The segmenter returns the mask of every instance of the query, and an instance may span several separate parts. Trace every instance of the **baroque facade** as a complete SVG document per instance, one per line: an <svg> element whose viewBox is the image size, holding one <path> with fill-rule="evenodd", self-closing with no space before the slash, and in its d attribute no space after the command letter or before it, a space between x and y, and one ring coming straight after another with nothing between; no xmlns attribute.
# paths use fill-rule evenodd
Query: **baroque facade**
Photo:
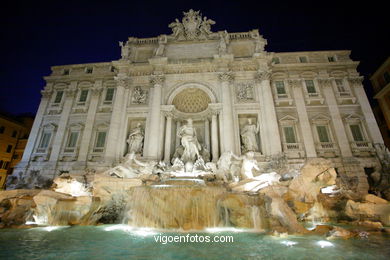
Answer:
<svg viewBox="0 0 390 260"><path fill-rule="evenodd" d="M330 159L345 182L355 182L357 190L368 190L365 168L379 170L378 152L383 148L383 140L362 85L362 78L356 70L359 62L349 59L350 51L320 51L272 53L265 50L267 42L256 30L238 33L212 32L211 27L215 22L190 9L181 20L177 19L169 25L173 34L149 38L130 38L124 43L120 41L121 59L109 62L59 66L52 67L52 75L45 77L46 85L42 93L42 98L23 158L15 171L19 174L37 174L51 178L63 172L79 172L88 169L102 170L118 163L128 152L129 147L135 146L141 160L160 160L170 163L180 150L181 141L178 135L187 119L191 118L203 156L215 163L224 151L239 155L252 150L258 162L265 162L283 153L291 165L301 165L307 158L322 157ZM138 132L138 144L132 144L129 135L133 132Z"/></svg>

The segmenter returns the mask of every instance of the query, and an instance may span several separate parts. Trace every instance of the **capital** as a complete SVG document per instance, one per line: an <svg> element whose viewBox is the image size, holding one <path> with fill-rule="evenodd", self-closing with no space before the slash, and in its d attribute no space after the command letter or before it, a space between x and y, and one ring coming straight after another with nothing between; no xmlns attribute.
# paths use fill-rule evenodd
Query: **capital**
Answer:
<svg viewBox="0 0 390 260"><path fill-rule="evenodd" d="M95 88L91 88L91 92L93 96L97 96L102 92L103 88L101 87L93 87Z"/></svg>
<svg viewBox="0 0 390 260"><path fill-rule="evenodd" d="M359 86L361 85L363 81L363 77L350 77L352 78L348 78L348 82L353 86Z"/></svg>
<svg viewBox="0 0 390 260"><path fill-rule="evenodd" d="M260 81L266 80L270 80L271 76L271 71L258 71L255 75L255 80Z"/></svg>
<svg viewBox="0 0 390 260"><path fill-rule="evenodd" d="M120 86L125 87L129 86L130 82L131 82L129 77L125 76L117 76L113 78L117 81L117 85Z"/></svg>
<svg viewBox="0 0 390 260"><path fill-rule="evenodd" d="M232 82L234 79L234 75L230 72L225 72L218 75L220 81L225 82Z"/></svg>
<svg viewBox="0 0 390 260"><path fill-rule="evenodd" d="M154 85L161 85L163 84L165 80L165 76L161 74L157 75L151 75L150 78L150 82Z"/></svg>
<svg viewBox="0 0 390 260"><path fill-rule="evenodd" d="M288 79L288 84L293 87L296 87L297 88L302 86L301 82L303 81L300 79Z"/></svg>
<svg viewBox="0 0 390 260"><path fill-rule="evenodd" d="M323 88L324 87L331 87L332 85L332 79L330 78L318 78L317 80Z"/></svg>
<svg viewBox="0 0 390 260"><path fill-rule="evenodd" d="M77 89L66 89L65 92L66 97L74 97L77 91L75 90Z"/></svg>
<svg viewBox="0 0 390 260"><path fill-rule="evenodd" d="M43 98L49 98L53 92L52 90L41 90L42 99Z"/></svg>

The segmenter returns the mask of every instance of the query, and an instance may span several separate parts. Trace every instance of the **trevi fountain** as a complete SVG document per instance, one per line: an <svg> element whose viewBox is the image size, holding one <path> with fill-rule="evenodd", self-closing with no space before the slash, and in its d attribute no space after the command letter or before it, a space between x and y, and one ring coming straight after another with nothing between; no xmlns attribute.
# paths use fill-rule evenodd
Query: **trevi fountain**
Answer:
<svg viewBox="0 0 390 260"><path fill-rule="evenodd" d="M55 106L59 91L49 82L43 93L43 99L22 161L7 182L7 191L0 191L0 258L9 259L124 259L201 259L390 259L389 239L390 225L389 154L377 134L375 126L363 124L372 114L356 112L344 115L342 102L328 117L319 104L336 104L330 80L334 76L322 74L318 80L321 91L316 96L296 85L306 81L293 77L278 81L283 64L271 63L272 57L263 50L266 42L256 30L249 33L230 34L225 31L214 33L210 28L215 22L192 9L170 25L173 35L162 35L152 40L131 38L125 43L121 43L122 59L112 62L119 71L115 78L118 83L115 102L124 96L121 104L109 106L107 95L99 104L102 82L98 80L90 91L91 95L84 125L75 122L78 115L83 115L84 104L71 106L72 102L80 97L67 92L65 101ZM230 243L162 242L162 238L170 236L186 237L223 235L234 237ZM152 77L153 88L147 89L143 81L147 64L133 62L149 52L136 51L144 45L153 45L149 65L157 72ZM189 82L190 95L201 95L199 100L189 98L184 84L163 92L174 74L185 73L177 79ZM219 91L196 82L191 73L205 74L196 81L208 80L216 73L220 80ZM186 45L196 49L197 44L204 44L199 62L206 64L203 68L180 52L192 55ZM368 105L359 97L360 83L350 75L344 75L361 107ZM269 90L276 81L292 85L290 92ZM360 173L369 166L373 166L369 183ZM246 48L247 43L252 54L247 63L243 62ZM308 113L311 102L317 104L318 114ZM100 123L112 112L110 127ZM361 126L363 139L357 134L355 125ZM235 70L237 83L229 88ZM293 104L298 113L284 109ZM46 101L49 93L57 93L51 101ZM174 68L179 62L182 67L179 72ZM255 81L244 81L253 74ZM131 96L128 107L124 100ZM274 76L270 84L271 66ZM160 79L164 71L165 83ZM129 84L126 77L134 78ZM186 62L195 64L192 68Z"/></svg>

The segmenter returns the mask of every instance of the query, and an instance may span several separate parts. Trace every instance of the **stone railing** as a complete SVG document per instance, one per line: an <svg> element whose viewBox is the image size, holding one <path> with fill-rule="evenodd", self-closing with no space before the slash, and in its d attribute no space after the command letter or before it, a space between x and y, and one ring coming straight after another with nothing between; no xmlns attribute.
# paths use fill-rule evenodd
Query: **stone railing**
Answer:
<svg viewBox="0 0 390 260"><path fill-rule="evenodd" d="M284 149L285 150L300 150L301 148L300 143L283 143Z"/></svg>
<svg viewBox="0 0 390 260"><path fill-rule="evenodd" d="M331 142L322 142L317 144L317 148L322 149L333 149L335 148L335 144Z"/></svg>
<svg viewBox="0 0 390 260"><path fill-rule="evenodd" d="M364 141L360 141L356 142L351 142L352 148L359 149L369 149L373 148L373 147L371 143L372 142Z"/></svg>

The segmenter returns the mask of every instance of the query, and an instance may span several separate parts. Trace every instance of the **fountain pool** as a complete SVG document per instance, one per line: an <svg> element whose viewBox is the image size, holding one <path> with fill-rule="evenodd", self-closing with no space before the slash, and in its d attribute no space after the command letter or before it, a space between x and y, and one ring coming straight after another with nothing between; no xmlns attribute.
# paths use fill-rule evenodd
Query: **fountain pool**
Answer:
<svg viewBox="0 0 390 260"><path fill-rule="evenodd" d="M323 236L298 236L276 237L244 230L228 228L224 229L211 229L206 232L180 233L161 231L156 229L134 228L124 225L102 225L100 226L42 227L23 229L0 229L0 259L114 259L365 259L390 259L390 236L380 235L371 235L366 239L333 240L327 241ZM212 241L217 236L232 236L233 242L224 243L176 242L168 243L156 242L159 236L187 236L209 236Z"/></svg>

